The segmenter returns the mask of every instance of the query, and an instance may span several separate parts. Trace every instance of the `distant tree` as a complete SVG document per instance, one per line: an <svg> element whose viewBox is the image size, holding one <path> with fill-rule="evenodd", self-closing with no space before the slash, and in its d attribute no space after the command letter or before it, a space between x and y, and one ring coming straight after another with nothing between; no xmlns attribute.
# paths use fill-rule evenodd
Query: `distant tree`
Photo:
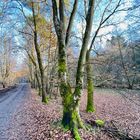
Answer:
<svg viewBox="0 0 140 140"><path fill-rule="evenodd" d="M1 37L0 50L0 75L1 83L4 89L8 83L7 84L10 74L11 74L10 70L11 72L12 65L11 58L12 60L11 50L12 52L11 43L10 45L11 41L11 38L8 38L6 35L5 33L5 35Z"/></svg>

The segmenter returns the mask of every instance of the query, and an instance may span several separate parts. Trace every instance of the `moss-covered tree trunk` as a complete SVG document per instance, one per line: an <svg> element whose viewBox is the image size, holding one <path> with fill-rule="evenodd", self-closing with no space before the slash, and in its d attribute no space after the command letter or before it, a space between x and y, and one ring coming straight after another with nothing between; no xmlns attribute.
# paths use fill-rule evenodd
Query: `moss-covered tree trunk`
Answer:
<svg viewBox="0 0 140 140"><path fill-rule="evenodd" d="M92 1L89 1L89 5L87 14L86 19L86 23L87 23L84 35L83 42L82 41L82 46L78 62L78 64L76 76L76 87L74 93L75 98L79 101L78 99L80 99L81 95L82 88L83 82L84 66L84 65L86 62L86 57L88 50L88 48L90 40L90 36L92 29L92 25L94 24L92 24L94 12L94 0L90 0Z"/></svg>
<svg viewBox="0 0 140 140"><path fill-rule="evenodd" d="M40 50L38 44L37 30L36 19L35 9L34 2L32 2L32 7L33 17L34 31L34 45L36 52L38 64L40 72L41 86L42 98L42 102L47 103L46 93L45 90L44 75L44 71L42 61Z"/></svg>
<svg viewBox="0 0 140 140"><path fill-rule="evenodd" d="M66 57L66 52L65 45L64 41L60 40L59 40L58 59L58 72L60 87L60 92L62 99L63 109L63 113L62 124L66 129L70 129L72 132L75 138L75 139L80 140L80 139L77 129L78 131L78 128L83 126L83 124L80 117L79 112L79 98L77 99L74 98L74 95L70 86L68 82L67 70Z"/></svg>
<svg viewBox="0 0 140 140"><path fill-rule="evenodd" d="M80 140L80 137L78 132L78 128L85 128L83 123L79 114L79 101L74 99L74 94L73 94L70 86L68 85L63 84L63 87L59 87L61 88L60 93L64 92L64 94L62 96L63 111L62 126L63 124L64 128L69 129L71 130L74 136L75 140ZM62 84L60 85L62 86Z"/></svg>
<svg viewBox="0 0 140 140"><path fill-rule="evenodd" d="M89 112L94 112L95 110L94 102L93 98L94 88L92 74L92 67L90 63L90 52L88 49L86 56L86 65L87 79L87 104L86 111Z"/></svg>

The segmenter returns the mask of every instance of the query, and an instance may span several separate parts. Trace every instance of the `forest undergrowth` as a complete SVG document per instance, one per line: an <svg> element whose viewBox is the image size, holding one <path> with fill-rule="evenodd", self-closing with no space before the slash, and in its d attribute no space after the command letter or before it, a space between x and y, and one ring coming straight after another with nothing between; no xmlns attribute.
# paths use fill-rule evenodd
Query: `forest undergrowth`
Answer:
<svg viewBox="0 0 140 140"><path fill-rule="evenodd" d="M61 98L51 99L47 105L41 103L41 99L37 95L36 91L32 90L31 98L21 107L15 115L11 123L11 128L8 132L8 135L10 135L10 139L19 140L19 139L24 140L71 140L73 139L70 131L67 131L62 128L59 122L62 117L62 111ZM82 118L86 124L91 124L96 120L101 119L106 122L114 122L117 128L126 134L131 135L139 136L140 128L140 101L138 96L140 96L139 91L124 90L102 89L96 89L94 99L95 100L96 112L94 113L86 113L86 91L82 94L80 109L80 114ZM94 128L88 131L83 130L79 130L82 140L113 140L117 139L117 138L109 134L99 127Z"/></svg>

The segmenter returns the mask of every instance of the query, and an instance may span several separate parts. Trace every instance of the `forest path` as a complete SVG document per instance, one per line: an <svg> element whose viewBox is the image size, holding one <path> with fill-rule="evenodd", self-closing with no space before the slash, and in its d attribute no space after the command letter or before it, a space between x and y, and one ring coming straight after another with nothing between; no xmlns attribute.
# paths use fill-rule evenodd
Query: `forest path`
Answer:
<svg viewBox="0 0 140 140"><path fill-rule="evenodd" d="M8 139L8 135L5 133L9 132L6 130L10 129L10 123L12 118L17 111L19 107L20 108L21 108L23 103L30 97L30 86L27 84L21 84L16 88L10 90L10 91L2 93L0 93L0 140L6 140Z"/></svg>

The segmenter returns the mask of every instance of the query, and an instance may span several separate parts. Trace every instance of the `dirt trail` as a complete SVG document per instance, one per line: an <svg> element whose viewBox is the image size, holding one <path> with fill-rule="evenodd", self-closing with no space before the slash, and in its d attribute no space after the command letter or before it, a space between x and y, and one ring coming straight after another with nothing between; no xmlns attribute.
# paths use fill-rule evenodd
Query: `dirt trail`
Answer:
<svg viewBox="0 0 140 140"><path fill-rule="evenodd" d="M28 84L20 84L17 88L13 89L10 90L10 91L2 93L0 93L0 140L5 140L9 138L10 137L6 134L8 131L9 128L10 130L10 122L14 114L17 110L18 108L22 106L22 105L29 96L30 90L30 89Z"/></svg>

